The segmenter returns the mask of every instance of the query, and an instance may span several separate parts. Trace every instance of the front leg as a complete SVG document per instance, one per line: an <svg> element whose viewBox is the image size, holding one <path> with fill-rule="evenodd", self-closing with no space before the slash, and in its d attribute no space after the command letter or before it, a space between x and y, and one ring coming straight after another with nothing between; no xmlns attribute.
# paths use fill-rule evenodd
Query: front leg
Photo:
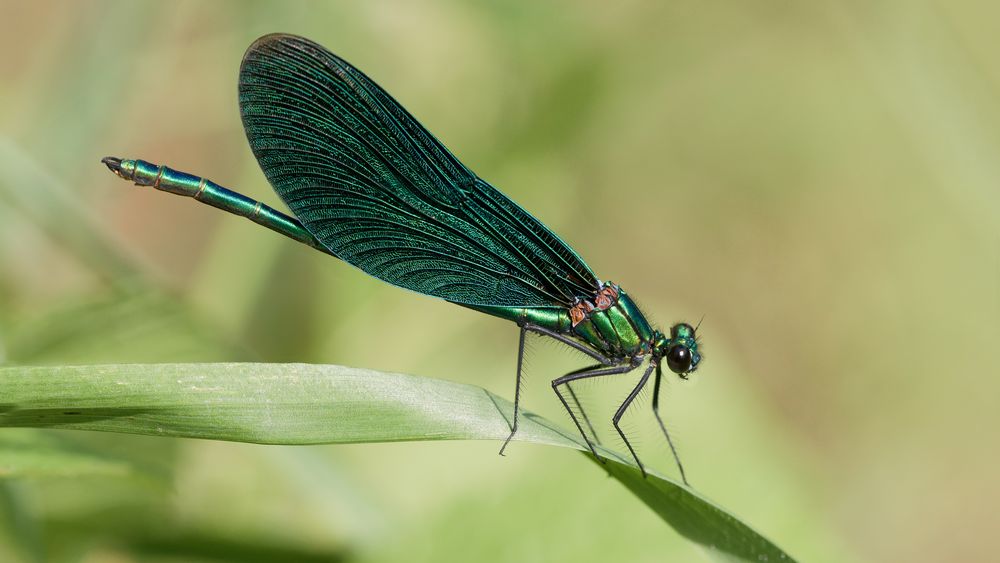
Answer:
<svg viewBox="0 0 1000 563"><path fill-rule="evenodd" d="M683 483L689 486L684 469L677 451L663 421L659 412L659 393L662 374L662 370L658 364L656 367L656 376L654 386L652 404L652 409L655 417L666 439L678 467Z"/></svg>

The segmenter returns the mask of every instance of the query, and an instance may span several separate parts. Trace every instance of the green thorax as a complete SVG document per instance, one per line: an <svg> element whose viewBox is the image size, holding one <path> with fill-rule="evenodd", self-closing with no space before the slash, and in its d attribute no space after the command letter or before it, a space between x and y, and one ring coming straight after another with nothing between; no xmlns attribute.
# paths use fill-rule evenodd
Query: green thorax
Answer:
<svg viewBox="0 0 1000 563"><path fill-rule="evenodd" d="M548 307L531 308L492 306L466 306L475 310L522 324L529 323L572 337L599 352L610 357L627 357L649 353L652 339L655 333L636 304L622 289L618 288L618 300L605 310L592 310L583 321L573 326L568 308Z"/></svg>

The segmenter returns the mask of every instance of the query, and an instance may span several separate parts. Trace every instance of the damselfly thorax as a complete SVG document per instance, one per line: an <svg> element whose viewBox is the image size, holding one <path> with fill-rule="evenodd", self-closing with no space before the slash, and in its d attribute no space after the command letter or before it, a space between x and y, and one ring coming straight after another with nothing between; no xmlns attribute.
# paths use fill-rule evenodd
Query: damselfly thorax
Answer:
<svg viewBox="0 0 1000 563"><path fill-rule="evenodd" d="M512 321L520 325L527 324L537 326L572 338L613 361L618 361L645 356L651 353L658 333L652 329L639 308L624 290L611 282L606 282L592 300L583 298L570 308L530 308L469 306L485 313Z"/></svg>

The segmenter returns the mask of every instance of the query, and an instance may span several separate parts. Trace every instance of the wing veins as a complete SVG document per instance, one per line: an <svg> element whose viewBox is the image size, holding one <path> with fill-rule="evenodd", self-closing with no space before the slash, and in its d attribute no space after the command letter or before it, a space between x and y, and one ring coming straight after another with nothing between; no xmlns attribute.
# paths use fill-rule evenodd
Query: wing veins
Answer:
<svg viewBox="0 0 1000 563"><path fill-rule="evenodd" d="M506 196L478 178L386 92L358 69L312 42L292 36L271 36L257 41L246 54L241 72L240 102L250 144L279 195L312 233L344 260L390 283L462 304L544 307L564 306L572 297L592 295L597 278L569 246Z"/></svg>

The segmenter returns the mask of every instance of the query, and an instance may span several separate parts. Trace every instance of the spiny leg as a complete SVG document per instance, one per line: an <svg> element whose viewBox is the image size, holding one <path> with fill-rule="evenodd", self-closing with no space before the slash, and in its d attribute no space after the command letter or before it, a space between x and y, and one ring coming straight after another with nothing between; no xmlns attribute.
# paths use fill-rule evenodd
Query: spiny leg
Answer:
<svg viewBox="0 0 1000 563"><path fill-rule="evenodd" d="M542 335L551 337L563 343L568 345L602 363L571 372L568 375L574 374L612 364L610 359L557 332L535 325L528 324L525 328ZM584 410L576 394L571 385L567 384L567 387L574 402L581 413L596 442L601 443L594 428Z"/></svg>
<svg viewBox="0 0 1000 563"><path fill-rule="evenodd" d="M513 418L510 434L504 442L498 454L503 456L506 448L509 443L516 434L518 426L519 398L521 383L523 359L525 350L525 337L528 330L522 325L519 335L519 344L517 362L517 366Z"/></svg>
<svg viewBox="0 0 1000 563"><path fill-rule="evenodd" d="M587 355L605 366L610 366L615 363L609 358L558 332L533 324L525 324L523 328L542 335L548 336L557 340Z"/></svg>
<svg viewBox="0 0 1000 563"><path fill-rule="evenodd" d="M594 442L601 446L601 442L590 420L576 394L571 384L567 382L566 386L575 405L582 417L586 425L594 439ZM599 364L570 372L572 374L603 367L603 366Z"/></svg>
<svg viewBox="0 0 1000 563"><path fill-rule="evenodd" d="M507 446L516 434L518 426L519 402L524 354L525 350L525 337L527 332L531 331L541 335L551 337L576 349L601 362L598 367L611 364L610 360L564 335L536 325L525 323L520 326L519 348L518 352L514 407L511 431L498 453L503 456ZM593 428L584 412L584 417L593 433ZM582 408L573 393L574 400L582 413ZM569 408L563 400L564 407Z"/></svg>
<svg viewBox="0 0 1000 563"><path fill-rule="evenodd" d="M582 426L563 395L559 390L559 386L577 380L581 379L626 373L633 370L636 366L631 363L627 363L616 366L604 367L597 369L586 369L582 371L572 372L556 379L552 381L552 388L564 406L592 453L599 462L604 463L597 454L593 445L583 430Z"/></svg>
<svg viewBox="0 0 1000 563"><path fill-rule="evenodd" d="M657 364L652 403L652 410L666 439L677 464L682 480L684 484L690 486L686 478L685 472L677 451L665 426L659 413L659 392L662 373L661 367Z"/></svg>
<svg viewBox="0 0 1000 563"><path fill-rule="evenodd" d="M619 422L629 406L641 390L647 381L650 374L656 366L652 362L643 374L638 383L616 412L612 419L614 427L618 432L630 452L635 460L642 473L643 477L646 477L646 472L640 460L625 434L619 426Z"/></svg>

